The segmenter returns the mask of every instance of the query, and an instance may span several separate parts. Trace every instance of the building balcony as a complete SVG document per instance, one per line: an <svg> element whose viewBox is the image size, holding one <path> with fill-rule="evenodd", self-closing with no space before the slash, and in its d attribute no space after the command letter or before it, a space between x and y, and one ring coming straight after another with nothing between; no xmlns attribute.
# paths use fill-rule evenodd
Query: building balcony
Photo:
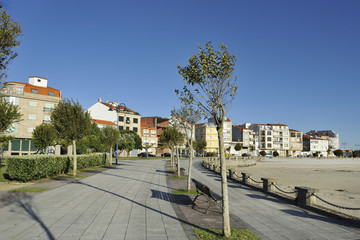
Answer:
<svg viewBox="0 0 360 240"><path fill-rule="evenodd" d="M43 112L47 112L50 113L55 109L51 108L45 107L43 108Z"/></svg>
<svg viewBox="0 0 360 240"><path fill-rule="evenodd" d="M51 123L51 120L43 120L43 123Z"/></svg>

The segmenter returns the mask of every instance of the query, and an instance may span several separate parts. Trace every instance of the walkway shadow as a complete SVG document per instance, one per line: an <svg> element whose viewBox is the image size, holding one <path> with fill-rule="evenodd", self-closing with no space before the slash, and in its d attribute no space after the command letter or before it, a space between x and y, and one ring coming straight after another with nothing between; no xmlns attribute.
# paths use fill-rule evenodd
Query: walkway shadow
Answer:
<svg viewBox="0 0 360 240"><path fill-rule="evenodd" d="M121 178L132 180L139 181L147 183L158 186L167 188L172 189L173 189L173 188L166 186L150 182L146 181L133 178L122 176L109 173L105 172L102 172L98 174L102 174L116 177Z"/></svg>
<svg viewBox="0 0 360 240"><path fill-rule="evenodd" d="M15 213L19 213L24 214L24 212L20 210L24 210L26 214L30 216L34 221L36 221L45 232L47 236L47 238L51 240L55 240L55 238L51 232L40 218L36 213L36 209L32 206L32 196L28 194L24 193L10 193L1 197L7 197L6 201L10 201L9 200L17 206L18 207L11 210L11 211ZM0 201L3 200L5 199L0 199Z"/></svg>
<svg viewBox="0 0 360 240"><path fill-rule="evenodd" d="M156 190L151 189L152 194L151 198L155 198L163 200L181 205L192 205L193 203L191 199L188 195L178 195L164 192Z"/></svg>
<svg viewBox="0 0 360 240"><path fill-rule="evenodd" d="M120 198L128 201L132 203L140 206L144 208L155 212L162 215L178 221L182 223L190 226L194 228L199 228L204 230L208 232L214 234L218 234L208 229L205 229L200 226L193 224L189 222L184 219L181 219L179 218L163 212L154 208L147 206L141 203L135 201L119 194L103 189L100 188L86 183L80 182L76 183L79 184L92 188L96 189Z"/></svg>
<svg viewBox="0 0 360 240"><path fill-rule="evenodd" d="M266 196L255 194L245 194L248 196L252 198L267 200L277 203L279 203L288 205L288 203L280 199L265 195Z"/></svg>
<svg viewBox="0 0 360 240"><path fill-rule="evenodd" d="M306 211L297 210L285 209L280 210L286 213L297 217L304 218L315 219L320 220L325 222L329 222L339 224L339 221L336 220L328 217L317 215L312 214ZM342 224L340 225L344 225L346 224Z"/></svg>

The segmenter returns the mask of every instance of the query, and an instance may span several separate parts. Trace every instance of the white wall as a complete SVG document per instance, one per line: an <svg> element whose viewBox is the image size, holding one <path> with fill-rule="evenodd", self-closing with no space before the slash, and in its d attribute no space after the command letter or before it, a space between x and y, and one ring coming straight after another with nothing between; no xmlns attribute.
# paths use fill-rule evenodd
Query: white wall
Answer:
<svg viewBox="0 0 360 240"><path fill-rule="evenodd" d="M96 119L110 121L115 123L116 124L117 119L117 115L116 111L109 111L109 108L103 104L99 102L97 102L88 109L88 113L89 112L92 119Z"/></svg>

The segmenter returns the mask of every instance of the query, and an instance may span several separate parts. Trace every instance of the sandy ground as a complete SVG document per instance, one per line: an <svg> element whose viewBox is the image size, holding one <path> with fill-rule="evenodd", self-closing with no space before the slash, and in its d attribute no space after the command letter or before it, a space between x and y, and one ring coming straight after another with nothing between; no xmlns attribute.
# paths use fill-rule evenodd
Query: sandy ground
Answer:
<svg viewBox="0 0 360 240"><path fill-rule="evenodd" d="M241 172L251 173L253 180L259 181L263 177L277 179L277 185L280 189L291 192L295 186L304 186L312 188L319 189L318 196L331 203L345 207L360 208L360 159L292 159L270 158L266 158L255 166L238 168L236 172L240 175ZM347 210L334 207L317 199L315 204L329 208L353 216L360 218L360 210Z"/></svg>

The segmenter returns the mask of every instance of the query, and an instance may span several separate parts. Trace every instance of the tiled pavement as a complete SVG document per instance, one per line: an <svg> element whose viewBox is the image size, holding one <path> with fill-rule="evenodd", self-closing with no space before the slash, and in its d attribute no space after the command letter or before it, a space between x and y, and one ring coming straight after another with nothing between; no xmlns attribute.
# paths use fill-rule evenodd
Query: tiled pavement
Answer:
<svg viewBox="0 0 360 240"><path fill-rule="evenodd" d="M70 184L37 194L13 194L13 203L0 209L0 240L17 239L59 239L63 240L82 239L110 239L157 239L188 239L167 196L169 196L164 169L165 165L163 160L151 160L146 161L121 161L117 168L108 170Z"/></svg>
<svg viewBox="0 0 360 240"><path fill-rule="evenodd" d="M172 206L176 201L169 192L164 169L165 164L163 160L145 160L143 161L121 161L117 168L111 169L77 181L45 192L34 194L12 194L13 203L0 208L0 240L17 239L97 239L188 239L181 225L186 226L188 232L190 226L178 218ZM310 212L246 187L233 183L229 183L230 208L232 217L239 221L244 227L248 228L262 239L360 239L360 229L349 226L342 222ZM218 176L202 168L199 161L195 161L193 171L193 177L206 184L215 192L220 193L220 184ZM181 166L186 166L186 160Z"/></svg>
<svg viewBox="0 0 360 240"><path fill-rule="evenodd" d="M236 183L228 182L230 209L231 216L251 230L262 239L272 239L276 240L291 239L309 239L324 240L332 239L336 240L343 239L360 239L360 229L351 226L341 221L317 214L287 203L279 199L267 195L263 193L241 185ZM220 194L220 177L215 174L201 167L201 161L197 160L193 165L193 173L192 177L209 186L214 191ZM181 166L187 167L187 162L183 161Z"/></svg>

